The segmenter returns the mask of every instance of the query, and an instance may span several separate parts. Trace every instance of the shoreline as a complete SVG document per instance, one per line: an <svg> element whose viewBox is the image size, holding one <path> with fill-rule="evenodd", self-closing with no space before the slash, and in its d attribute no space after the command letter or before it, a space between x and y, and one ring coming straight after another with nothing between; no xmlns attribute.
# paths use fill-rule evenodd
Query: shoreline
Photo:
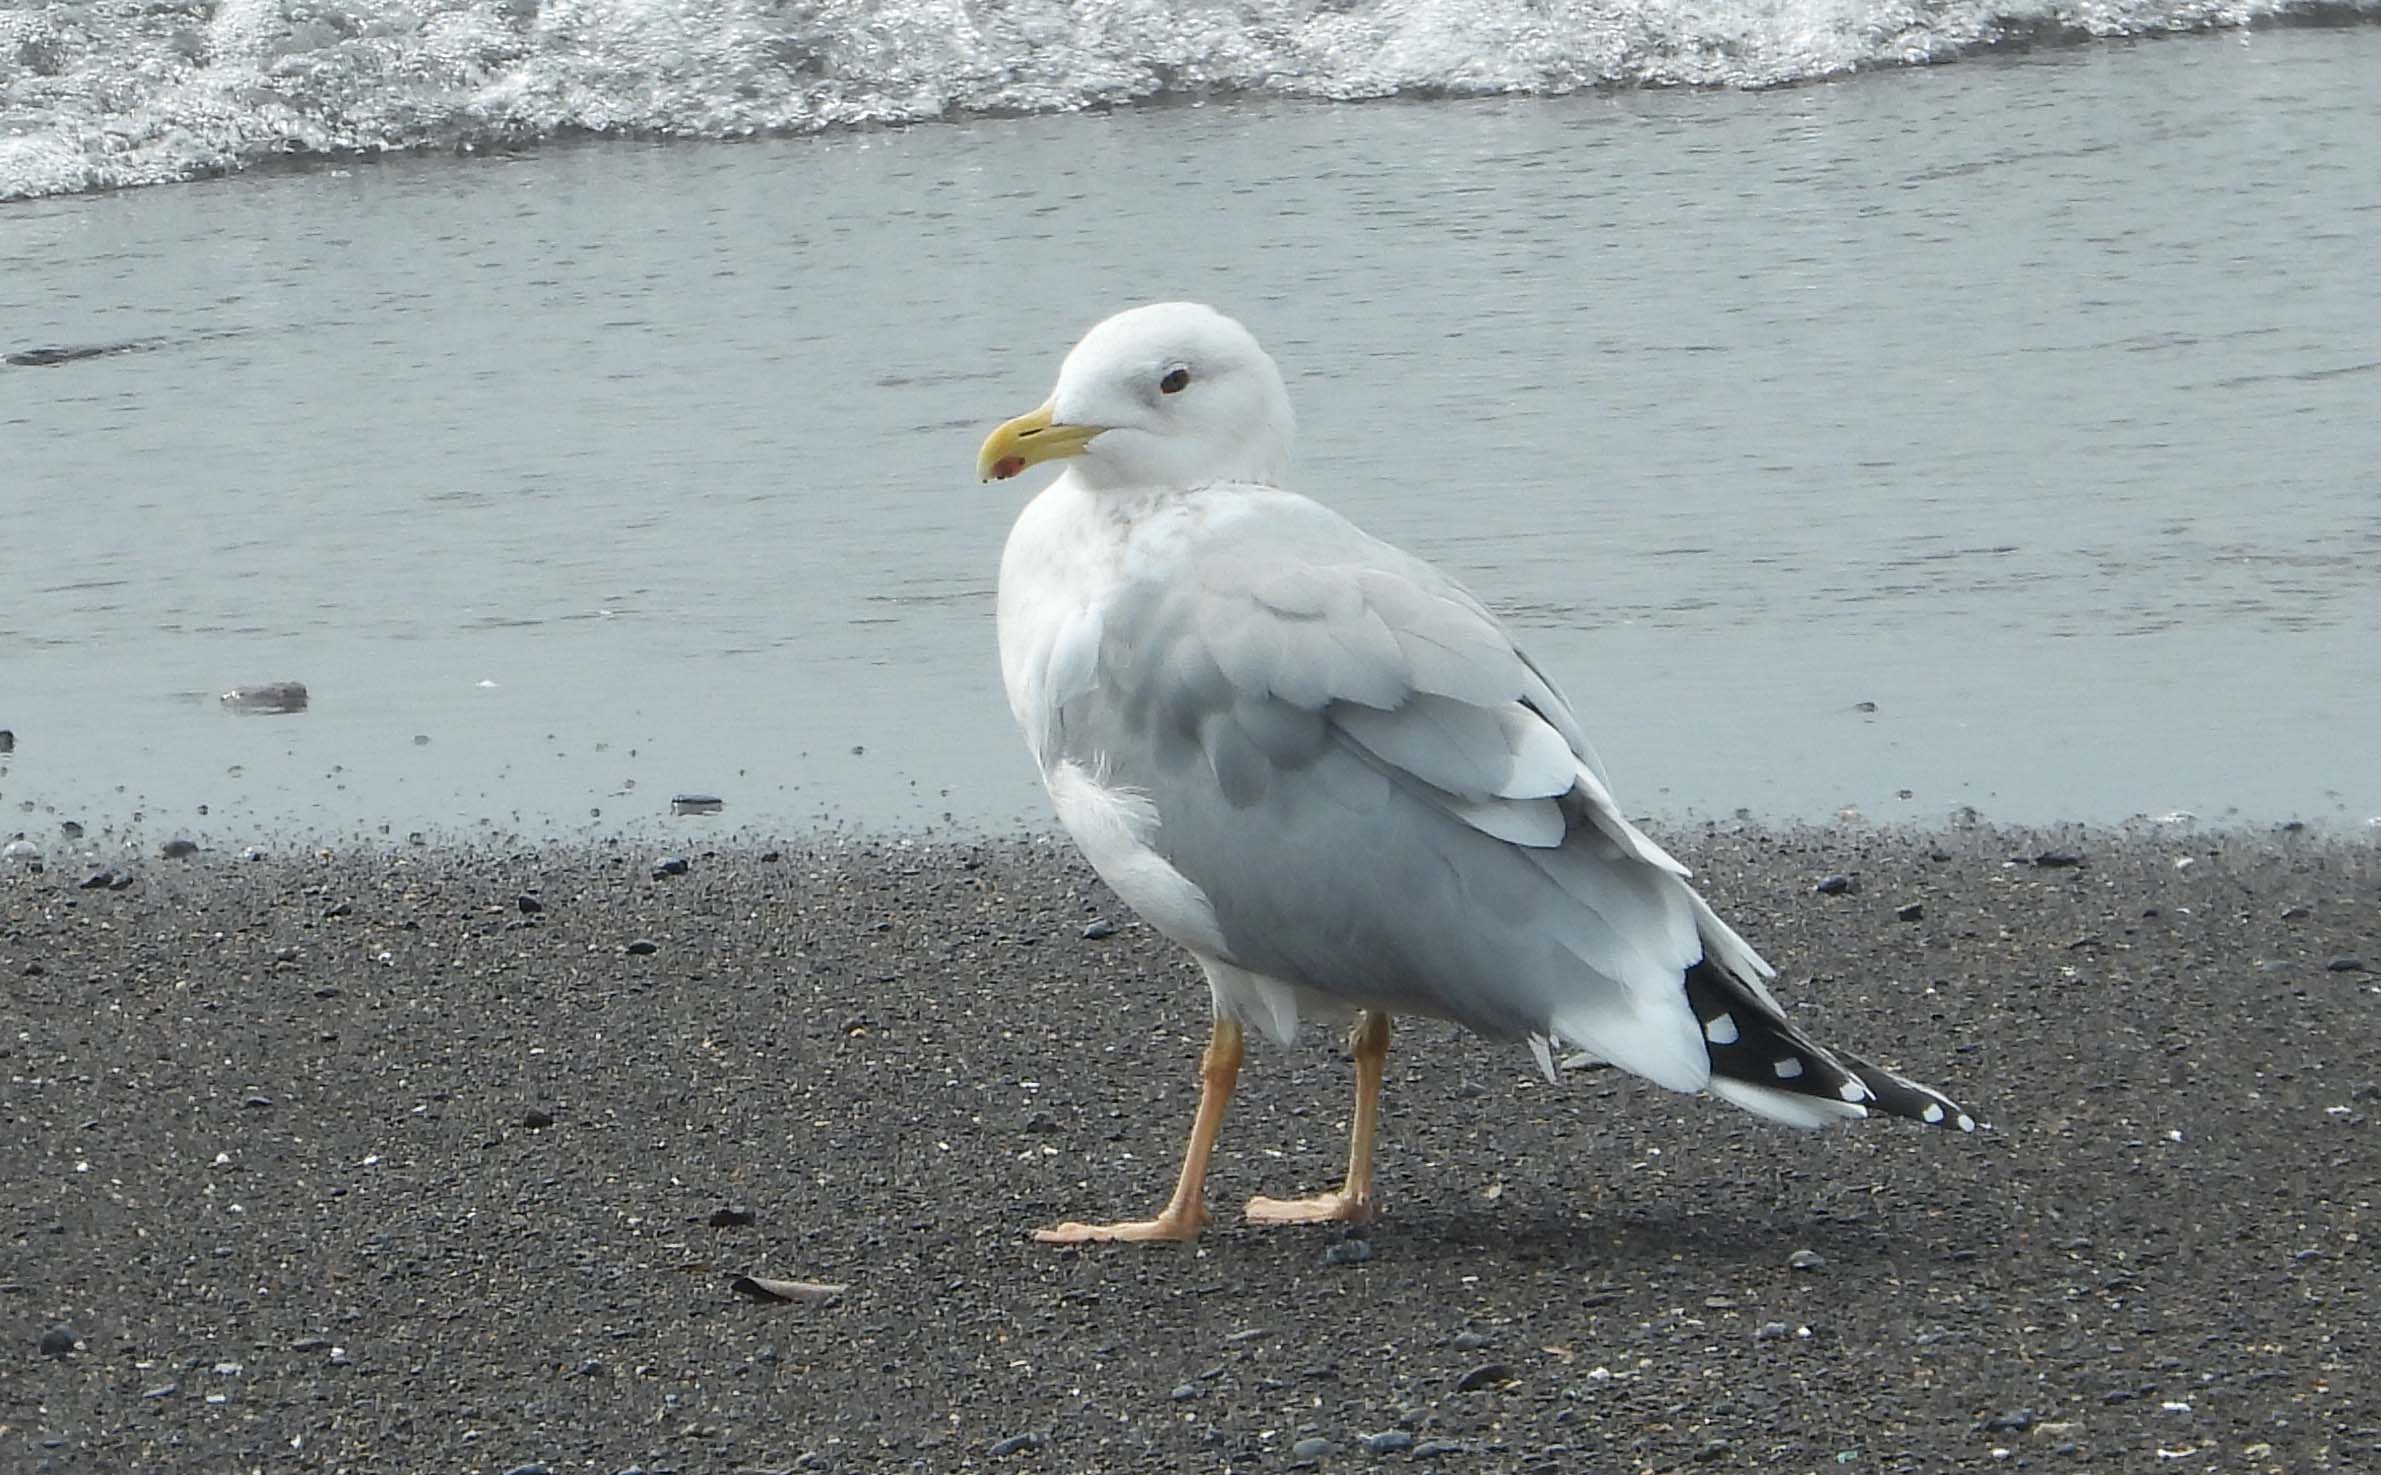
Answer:
<svg viewBox="0 0 2381 1475"><path fill-rule="evenodd" d="M1995 1130L1968 1139L1880 1119L1807 1135L1600 1070L1540 1082L1526 1053L1417 1020L1392 1045L1380 1170L1387 1213L1347 1252L1337 1232L1244 1227L1240 1198L1323 1186L1341 1167L1349 1077L1335 1040L1254 1048L1210 1180L1211 1225L1198 1247L1047 1249L1024 1234L1059 1217L1146 1212L1170 1181L1194 1094L1207 999L1188 961L1120 908L1060 839L900 840L681 849L685 872L655 877L650 842L120 859L125 889L0 863L0 1078L7 1081L9 1377L0 1380L0 1463L25 1471L247 1467L477 1471L1052 1469L1899 1470L2169 1467L2343 1471L2381 1458L2381 1280L2371 1251L2381 1170L2381 847L2320 833L1760 829L1714 823L1658 833L1780 974L1778 995L1821 1035L1945 1089ZM728 1289L734 1273L847 1284L829 1304L756 1304Z"/></svg>

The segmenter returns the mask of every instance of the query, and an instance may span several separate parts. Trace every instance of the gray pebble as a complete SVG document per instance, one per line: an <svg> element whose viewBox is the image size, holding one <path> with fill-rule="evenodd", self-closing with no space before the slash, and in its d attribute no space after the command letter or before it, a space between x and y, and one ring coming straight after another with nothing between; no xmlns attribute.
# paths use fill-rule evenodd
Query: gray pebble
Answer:
<svg viewBox="0 0 2381 1475"><path fill-rule="evenodd" d="M1417 1444L1411 1450L1412 1459L1421 1460L1463 1453L1465 1447L1459 1440L1435 1439Z"/></svg>
<svg viewBox="0 0 2381 1475"><path fill-rule="evenodd" d="M505 1471L503 1475L551 1475L550 1467L543 1462L530 1462L517 1465Z"/></svg>
<svg viewBox="0 0 2381 1475"><path fill-rule="evenodd" d="M1756 1341L1768 1341L1781 1339L1790 1335L1790 1329L1787 1324L1781 1321L1773 1321L1762 1324L1755 1333Z"/></svg>
<svg viewBox="0 0 2381 1475"><path fill-rule="evenodd" d="M1911 902L1897 907L1895 913L1896 919L1903 922L1919 921L1923 916L1923 904L1916 902Z"/></svg>
<svg viewBox="0 0 2381 1475"><path fill-rule="evenodd" d="M1472 1329L1457 1333L1449 1344L1457 1351L1474 1351L1484 1349L1491 1345L1491 1338Z"/></svg>
<svg viewBox="0 0 2381 1475"><path fill-rule="evenodd" d="M1816 1271L1824 1268L1826 1261L1822 1255L1815 1251L1806 1248L1795 1250L1789 1257L1787 1263L1790 1269L1806 1271Z"/></svg>
<svg viewBox="0 0 2381 1475"><path fill-rule="evenodd" d="M1856 892L1859 884L1853 877L1842 874L1832 874L1821 879L1814 887L1815 893L1823 895L1838 895Z"/></svg>
<svg viewBox="0 0 2381 1475"><path fill-rule="evenodd" d="M1185 1382L1176 1386L1171 1392L1170 1397L1174 1402L1185 1402L1194 1400L1204 1396L1204 1390L1195 1383Z"/></svg>
<svg viewBox="0 0 2381 1475"><path fill-rule="evenodd" d="M1316 1460L1332 1451L1332 1443L1328 1438L1317 1436L1300 1439L1291 1448L1292 1458L1299 1460Z"/></svg>
<svg viewBox="0 0 2381 1475"><path fill-rule="evenodd" d="M54 1357L66 1357L76 1350L79 1339L72 1327L61 1324L49 1328L42 1332L38 1341L38 1350L42 1355Z"/></svg>
<svg viewBox="0 0 2381 1475"><path fill-rule="evenodd" d="M686 874L689 869L689 863L685 858L678 856L665 856L655 861L652 867L652 874L655 879Z"/></svg>
<svg viewBox="0 0 2381 1475"><path fill-rule="evenodd" d="M2325 965L2327 971L2338 973L2363 972L2367 971L2367 966L2362 959L2350 955L2329 959Z"/></svg>
<svg viewBox="0 0 2381 1475"><path fill-rule="evenodd" d="M1326 1265L1334 1266L1360 1264L1372 1259L1373 1251L1368 1241L1358 1238L1339 1240L1326 1249L1323 1259Z"/></svg>
<svg viewBox="0 0 2381 1475"><path fill-rule="evenodd" d="M1101 940L1116 935L1120 928L1114 922L1104 919L1098 919L1084 926L1081 930L1081 937L1088 940Z"/></svg>
<svg viewBox="0 0 2381 1475"><path fill-rule="evenodd" d="M1041 1442L1041 1436L1030 1432L1010 1436L992 1445L987 1453L991 1458L1000 1458L1012 1454L1037 1448Z"/></svg>
<svg viewBox="0 0 2381 1475"><path fill-rule="evenodd" d="M170 1397L178 1392L178 1383L167 1382L143 1390L139 1396L144 1399L152 1400Z"/></svg>
<svg viewBox="0 0 2381 1475"><path fill-rule="evenodd" d="M516 907L523 915L532 915L540 913L544 910L544 904L540 898L532 894L524 893L516 896Z"/></svg>
<svg viewBox="0 0 2381 1475"><path fill-rule="evenodd" d="M631 955L648 956L655 954L660 944L648 938L637 938L626 944L625 951Z"/></svg>
<svg viewBox="0 0 2381 1475"><path fill-rule="evenodd" d="M1463 1374L1455 1383L1455 1392L1469 1392L1496 1385L1505 1381L1510 1377L1510 1370L1506 1365L1499 1363L1488 1363L1474 1367Z"/></svg>
<svg viewBox="0 0 2381 1475"><path fill-rule="evenodd" d="M1413 1449L1416 1443L1415 1438L1410 1432L1399 1429L1390 1429L1366 1436L1360 1441L1366 1452L1378 1455L1399 1452Z"/></svg>

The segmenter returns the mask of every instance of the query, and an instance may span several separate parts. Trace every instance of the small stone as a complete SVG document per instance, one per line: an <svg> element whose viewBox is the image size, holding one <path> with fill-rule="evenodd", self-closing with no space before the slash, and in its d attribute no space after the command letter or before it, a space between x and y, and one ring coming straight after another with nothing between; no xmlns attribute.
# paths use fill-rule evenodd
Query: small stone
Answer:
<svg viewBox="0 0 2381 1475"><path fill-rule="evenodd" d="M329 1338L322 1336L307 1336L299 1338L291 1344L291 1350L298 1352L313 1352L327 1350L333 1345Z"/></svg>
<svg viewBox="0 0 2381 1475"><path fill-rule="evenodd" d="M2367 965L2362 959L2352 956L2342 956L2330 959L2324 964L2326 971L2337 973L2361 973L2367 971Z"/></svg>
<svg viewBox="0 0 2381 1475"><path fill-rule="evenodd" d="M1773 1321L1762 1324L1756 1331L1755 1336L1756 1341L1768 1341L1781 1339L1790 1335L1790 1329L1787 1324L1781 1321Z"/></svg>
<svg viewBox="0 0 2381 1475"><path fill-rule="evenodd" d="M2284 909L2280 915L2282 920L2287 921L2304 920L2312 915L2312 909L2304 905L2293 905Z"/></svg>
<svg viewBox="0 0 2381 1475"><path fill-rule="evenodd" d="M1499 1363L1486 1363L1466 1371L1455 1383L1455 1392L1470 1392L1500 1384L1510 1378L1510 1370L1506 1365Z"/></svg>
<svg viewBox="0 0 2381 1475"><path fill-rule="evenodd" d="M1475 1351L1485 1349L1491 1345L1491 1338L1472 1329L1457 1333L1449 1343L1457 1351Z"/></svg>
<svg viewBox="0 0 2381 1475"><path fill-rule="evenodd" d="M523 1114L519 1122L522 1127L533 1130L540 1130L554 1126L557 1120L551 1113L541 1108L532 1108Z"/></svg>
<svg viewBox="0 0 2381 1475"><path fill-rule="evenodd" d="M757 1216L754 1210L742 1204L732 1204L714 1210L709 1217L708 1226L714 1228L743 1227L757 1223Z"/></svg>
<svg viewBox="0 0 2381 1475"><path fill-rule="evenodd" d="M102 869L85 876L78 884L78 889L89 890L109 889L115 885L116 873L109 869Z"/></svg>
<svg viewBox="0 0 2381 1475"><path fill-rule="evenodd" d="M1401 1452L1414 1449L1416 1443L1415 1436L1409 1432L1401 1429L1391 1429L1365 1436L1359 1441L1366 1452L1377 1455Z"/></svg>
<svg viewBox="0 0 2381 1475"><path fill-rule="evenodd" d="M1978 1427L1985 1432L2021 1432L2031 1427L2035 1417L2029 1408L2020 1408L2006 1412L1985 1420Z"/></svg>
<svg viewBox="0 0 2381 1475"><path fill-rule="evenodd" d="M1204 1396L1204 1391L1198 1384L1186 1382L1175 1386L1170 1395L1171 1401L1184 1402L1195 1400Z"/></svg>
<svg viewBox="0 0 2381 1475"><path fill-rule="evenodd" d="M260 1092L246 1096L243 1100L242 1104L245 1109L264 1109L271 1108L274 1104L273 1098Z"/></svg>
<svg viewBox="0 0 2381 1475"><path fill-rule="evenodd" d="M178 1384L171 1381L142 1390L139 1396L143 1399L154 1400L170 1397L178 1392Z"/></svg>
<svg viewBox="0 0 2381 1475"><path fill-rule="evenodd" d="M535 915L541 913L546 909L541 899L534 894L524 893L517 896L515 904L519 912L525 915Z"/></svg>
<svg viewBox="0 0 2381 1475"><path fill-rule="evenodd" d="M2032 859L2032 864L2040 868L2071 868L2080 867L2083 863L2083 857L2075 853L2059 851L2046 851L2036 854Z"/></svg>
<svg viewBox="0 0 2381 1475"><path fill-rule="evenodd" d="M1332 1443L1328 1438L1313 1436L1298 1440L1291 1448L1291 1455L1294 1460L1307 1461L1317 1460L1331 1452Z"/></svg>
<svg viewBox="0 0 2381 1475"><path fill-rule="evenodd" d="M61 1324L49 1328L40 1334L37 1346L41 1355L53 1357L66 1357L75 1351L80 1339L71 1327Z"/></svg>
<svg viewBox="0 0 2381 1475"><path fill-rule="evenodd" d="M23 975L29 977L40 977L46 975L46 968L39 961L27 961L22 970Z"/></svg>
<svg viewBox="0 0 2381 1475"><path fill-rule="evenodd" d="M690 863L682 856L664 856L653 863L651 874L656 879L687 874Z"/></svg>
<svg viewBox="0 0 2381 1475"><path fill-rule="evenodd" d="M2134 1391L2127 1389L2112 1389L2103 1394L2102 1403L2112 1406L2134 1402L2137 1396Z"/></svg>
<svg viewBox="0 0 2381 1475"><path fill-rule="evenodd" d="M1359 1264L1369 1261L1374 1253L1368 1241L1360 1238L1350 1238L1335 1242L1326 1249L1323 1259L1326 1266L1338 1266Z"/></svg>
<svg viewBox="0 0 2381 1475"><path fill-rule="evenodd" d="M1033 1433L1022 1433L1004 1438L991 1446L988 1453L991 1458L1002 1458L1012 1454L1037 1448L1041 1442L1040 1435Z"/></svg>
<svg viewBox="0 0 2381 1475"><path fill-rule="evenodd" d="M1434 1439L1416 1444L1411 1451L1411 1457L1417 1461L1463 1453L1465 1446L1458 1440Z"/></svg>
<svg viewBox="0 0 2381 1475"><path fill-rule="evenodd" d="M1814 1272L1824 1268L1826 1261L1822 1255L1815 1251L1805 1248L1795 1250L1787 1259L1788 1268L1801 1271Z"/></svg>
<svg viewBox="0 0 2381 1475"><path fill-rule="evenodd" d="M197 853L200 847L195 841L185 838L176 838L164 842L160 849L161 856L170 859L185 859Z"/></svg>
<svg viewBox="0 0 2381 1475"><path fill-rule="evenodd" d="M1841 874L1831 874L1818 881L1814 888L1815 893L1823 895L1838 895L1856 892L1859 884L1852 876Z"/></svg>
<svg viewBox="0 0 2381 1475"><path fill-rule="evenodd" d="M682 794L673 797L670 802L670 812L677 816L718 814L724 810L724 801L717 796L706 794Z"/></svg>
<svg viewBox="0 0 2381 1475"><path fill-rule="evenodd" d="M512 1467L505 1471L503 1475L551 1475L550 1466L541 1462L527 1462Z"/></svg>
<svg viewBox="0 0 2381 1475"><path fill-rule="evenodd" d="M1895 916L1898 921L1909 922L1920 920L1923 916L1923 905L1917 901L1897 906Z"/></svg>
<svg viewBox="0 0 2381 1475"><path fill-rule="evenodd" d="M1101 940L1116 935L1120 928L1113 922L1105 919L1098 919L1084 926L1081 930L1081 937L1088 940Z"/></svg>
<svg viewBox="0 0 2381 1475"><path fill-rule="evenodd" d="M658 943L648 938L638 938L626 943L625 950L628 954L638 956L649 956L658 952Z"/></svg>
<svg viewBox="0 0 2381 1475"><path fill-rule="evenodd" d="M338 902L325 909L323 915L325 919L336 919L351 916L353 912L352 905L345 902Z"/></svg>
<svg viewBox="0 0 2381 1475"><path fill-rule="evenodd" d="M20 863L34 869L40 869L43 862L42 851L31 842L20 838L0 844L0 862Z"/></svg>

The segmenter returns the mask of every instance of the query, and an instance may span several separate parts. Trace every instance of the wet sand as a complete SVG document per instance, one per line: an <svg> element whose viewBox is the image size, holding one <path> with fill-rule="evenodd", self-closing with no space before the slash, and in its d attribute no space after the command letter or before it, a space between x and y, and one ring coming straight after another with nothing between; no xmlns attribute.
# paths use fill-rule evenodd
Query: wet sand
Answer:
<svg viewBox="0 0 2381 1475"><path fill-rule="evenodd" d="M1148 1212L1171 1177L1188 1118L1207 1003L1191 969L1055 846L851 841L705 855L658 879L644 847L134 858L94 888L94 864L0 865L0 1178L8 1202L0 1284L0 1469L210 1471L1343 1470L1551 1471L2340 1470L2381 1467L2380 1219L2381 873L2371 844L2303 836L1709 831L1667 836L1784 976L1779 991L1817 1031L1946 1088L1995 1130L1969 1137L1880 1120L1808 1136L1594 1069L1545 1085L1525 1054L1422 1023L1401 1027L1390 1062L1381 1220L1362 1237L1242 1226L1244 1197L1327 1186L1341 1167L1349 1084L1335 1041L1254 1050L1210 1186L1216 1221L1199 1247L1047 1249L1024 1231L1060 1217ZM849 1284L832 1304L758 1304L730 1290L737 1271Z"/></svg>

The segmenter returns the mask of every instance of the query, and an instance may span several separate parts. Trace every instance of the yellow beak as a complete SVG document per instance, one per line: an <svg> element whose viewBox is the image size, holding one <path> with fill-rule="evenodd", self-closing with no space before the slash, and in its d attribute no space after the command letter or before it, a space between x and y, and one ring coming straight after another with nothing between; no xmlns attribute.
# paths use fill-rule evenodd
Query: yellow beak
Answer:
<svg viewBox="0 0 2381 1475"><path fill-rule="evenodd" d="M1034 464L1080 455L1091 440L1108 427L1053 423L1053 405L1047 402L1035 410L998 426L985 440L978 455L979 479L986 481L1012 478Z"/></svg>

